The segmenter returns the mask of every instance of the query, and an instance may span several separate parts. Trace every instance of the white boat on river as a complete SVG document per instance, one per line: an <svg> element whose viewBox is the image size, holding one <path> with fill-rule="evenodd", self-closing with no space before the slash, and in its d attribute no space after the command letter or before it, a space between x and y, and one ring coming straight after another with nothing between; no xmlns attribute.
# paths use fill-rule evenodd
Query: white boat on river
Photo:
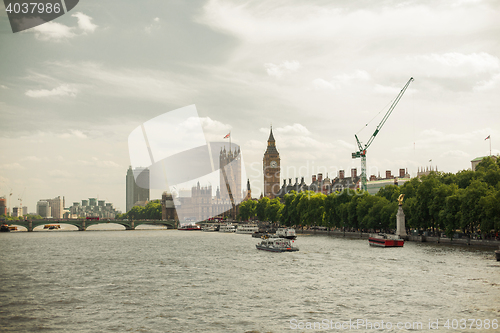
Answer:
<svg viewBox="0 0 500 333"><path fill-rule="evenodd" d="M269 237L263 239L261 243L256 245L257 249L266 251L275 252L290 252L299 251L298 247L294 246L294 241L293 240L276 237Z"/></svg>

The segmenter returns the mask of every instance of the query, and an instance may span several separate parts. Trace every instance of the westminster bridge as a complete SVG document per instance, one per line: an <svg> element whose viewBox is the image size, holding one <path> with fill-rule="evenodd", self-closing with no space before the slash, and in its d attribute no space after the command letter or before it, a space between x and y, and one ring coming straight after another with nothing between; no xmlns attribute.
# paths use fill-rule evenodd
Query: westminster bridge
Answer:
<svg viewBox="0 0 500 333"><path fill-rule="evenodd" d="M30 233L35 228L42 225L51 225L66 224L76 226L79 231L85 231L89 226L101 224L118 224L124 226L128 230L133 230L140 225L149 225L164 226L168 228L177 228L177 221L171 220L126 220L104 219L95 220L93 219L59 219L55 220L51 219L52 220L29 220L5 221L10 224L8 225L25 227Z"/></svg>

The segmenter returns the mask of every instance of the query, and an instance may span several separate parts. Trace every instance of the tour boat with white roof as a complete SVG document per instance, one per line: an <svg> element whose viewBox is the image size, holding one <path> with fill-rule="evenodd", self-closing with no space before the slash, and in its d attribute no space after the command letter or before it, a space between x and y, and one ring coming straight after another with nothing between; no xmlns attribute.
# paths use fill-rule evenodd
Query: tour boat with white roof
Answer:
<svg viewBox="0 0 500 333"><path fill-rule="evenodd" d="M180 225L178 228L178 230L190 231L197 230L201 230L201 229L199 225L191 224L183 224L185 225Z"/></svg>
<svg viewBox="0 0 500 333"><path fill-rule="evenodd" d="M297 236L294 228L278 228L276 232L276 235L282 238L291 239L295 239Z"/></svg>
<svg viewBox="0 0 500 333"><path fill-rule="evenodd" d="M243 224L238 226L236 230L236 233L241 234L253 234L254 232L258 232L259 229L257 225L253 224Z"/></svg>
<svg viewBox="0 0 500 333"><path fill-rule="evenodd" d="M287 239L278 237L273 237L269 236L262 236L263 240L260 244L256 244L256 248L260 250L268 251L273 252L292 252L299 251L298 247L294 246L294 240Z"/></svg>
<svg viewBox="0 0 500 333"><path fill-rule="evenodd" d="M228 225L221 225L219 228L219 232L234 232L236 231L236 227L235 226L231 224L226 224Z"/></svg>

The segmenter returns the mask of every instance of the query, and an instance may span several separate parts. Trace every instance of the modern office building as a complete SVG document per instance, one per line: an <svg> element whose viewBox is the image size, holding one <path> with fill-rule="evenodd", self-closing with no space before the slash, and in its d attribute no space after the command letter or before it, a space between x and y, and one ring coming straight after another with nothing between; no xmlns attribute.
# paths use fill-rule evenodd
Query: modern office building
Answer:
<svg viewBox="0 0 500 333"><path fill-rule="evenodd" d="M64 208L64 198L63 196L62 200L60 196L57 197L52 199L44 199L40 201L43 201L48 202L49 206L50 206L51 210L50 216L57 219L61 219L63 218ZM44 217L43 214L42 217Z"/></svg>
<svg viewBox="0 0 500 333"><path fill-rule="evenodd" d="M13 207L13 209L12 216L14 217L18 217L23 216L22 211L22 207Z"/></svg>
<svg viewBox="0 0 500 333"><path fill-rule="evenodd" d="M52 216L51 213L51 207L49 203L49 202L42 200L37 202L36 214L41 216L43 218L47 218Z"/></svg>
<svg viewBox="0 0 500 333"><path fill-rule="evenodd" d="M2 215L6 216L7 214L7 206L5 197L0 197L0 216Z"/></svg>
<svg viewBox="0 0 500 333"><path fill-rule="evenodd" d="M136 168L134 169L130 166L127 172L126 179L126 211L128 212L136 203L149 201L150 193L149 187L149 183L150 177L148 168Z"/></svg>

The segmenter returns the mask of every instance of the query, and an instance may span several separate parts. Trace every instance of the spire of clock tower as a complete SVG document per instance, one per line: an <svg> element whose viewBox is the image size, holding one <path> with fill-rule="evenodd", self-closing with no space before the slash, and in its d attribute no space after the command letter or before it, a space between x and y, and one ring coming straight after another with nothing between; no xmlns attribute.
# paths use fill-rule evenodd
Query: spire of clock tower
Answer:
<svg viewBox="0 0 500 333"><path fill-rule="evenodd" d="M270 134L268 140L268 144L266 152L266 154L278 154L279 156L279 153L276 148L276 145L272 130L272 126L271 125Z"/></svg>
<svg viewBox="0 0 500 333"><path fill-rule="evenodd" d="M268 147L272 142L273 147L275 145L275 141L272 130L272 126L271 125L270 131L270 135L268 141Z"/></svg>

